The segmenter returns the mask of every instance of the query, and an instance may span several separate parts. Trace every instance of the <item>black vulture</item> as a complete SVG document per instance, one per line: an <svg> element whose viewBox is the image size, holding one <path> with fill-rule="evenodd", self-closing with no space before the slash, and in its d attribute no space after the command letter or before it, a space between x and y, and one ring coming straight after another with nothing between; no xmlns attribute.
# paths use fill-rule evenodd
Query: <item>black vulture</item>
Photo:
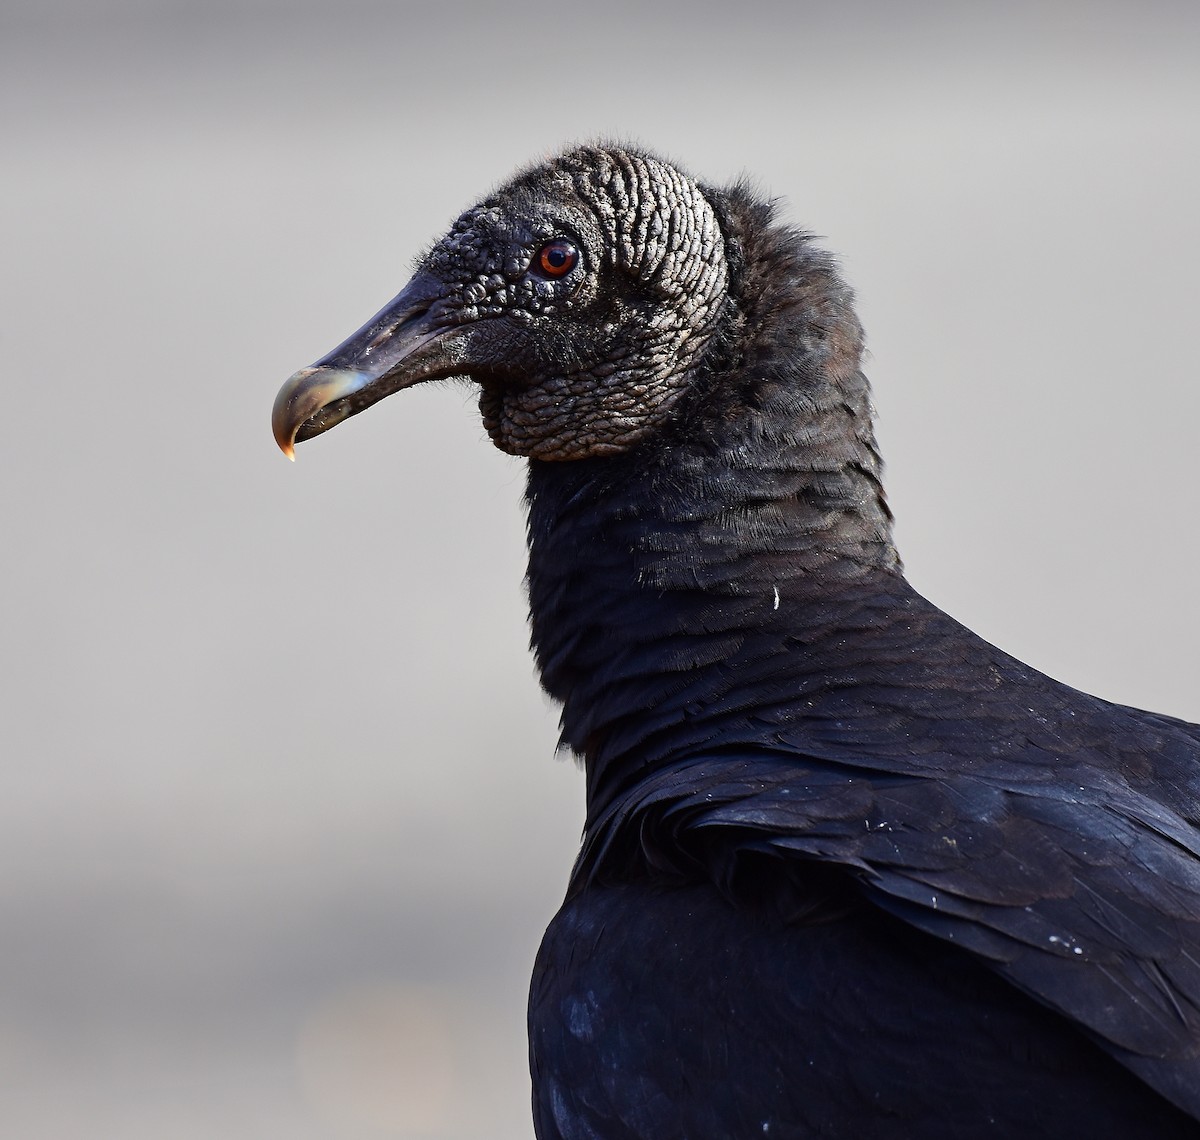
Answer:
<svg viewBox="0 0 1200 1140"><path fill-rule="evenodd" d="M761 1137L1200 1137L1200 726L1099 700L1048 678L982 640L912 590L894 546L852 297L831 259L745 184L714 189L662 159L626 146L576 148L521 174L454 222L395 300L333 352L286 383L275 404L273 431L285 452L395 391L433 378L466 377L477 383L483 422L497 447L526 459L532 642L544 687L561 706L562 739L586 768L587 821L581 852L535 965L528 1018L535 1124L542 1140L653 1140Z"/></svg>

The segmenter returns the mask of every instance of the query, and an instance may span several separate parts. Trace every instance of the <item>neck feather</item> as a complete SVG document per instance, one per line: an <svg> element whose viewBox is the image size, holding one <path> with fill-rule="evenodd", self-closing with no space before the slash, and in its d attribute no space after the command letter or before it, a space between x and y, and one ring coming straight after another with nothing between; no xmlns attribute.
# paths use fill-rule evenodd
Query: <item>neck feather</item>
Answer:
<svg viewBox="0 0 1200 1140"><path fill-rule="evenodd" d="M562 739L588 767L590 815L636 774L668 760L651 742L668 728L676 748L691 737L678 726L690 717L702 742L709 711L691 708L685 694L697 670L730 670L736 661L756 676L768 661L795 671L809 621L828 628L831 605L861 606L863 598L900 576L871 419L869 388L860 368L862 337L849 294L827 256L812 248L804 235L770 224L769 209L738 188L717 197L730 255L732 287L725 323L678 413L655 437L619 456L562 463L531 461L528 488L530 561L529 586L534 646L544 685L563 704Z"/></svg>

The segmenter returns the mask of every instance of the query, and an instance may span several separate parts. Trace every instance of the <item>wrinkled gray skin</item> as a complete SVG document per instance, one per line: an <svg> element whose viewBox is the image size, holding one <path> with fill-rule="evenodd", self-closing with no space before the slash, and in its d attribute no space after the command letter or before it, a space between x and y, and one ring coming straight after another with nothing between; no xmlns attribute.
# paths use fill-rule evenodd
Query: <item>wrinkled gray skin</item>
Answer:
<svg viewBox="0 0 1200 1140"><path fill-rule="evenodd" d="M694 183L663 162L621 150L581 148L544 167L535 168L464 214L423 260L409 288L351 339L313 368L297 374L279 395L274 420L276 438L288 453L293 440L309 438L397 389L416 382L468 372L481 386L480 404L485 426L497 446L511 454L546 460L577 459L619 453L642 439L663 421L688 383L718 321L729 280L722 236L714 210ZM571 272L556 280L538 269L538 253L549 241L566 238L578 246L580 257Z"/></svg>

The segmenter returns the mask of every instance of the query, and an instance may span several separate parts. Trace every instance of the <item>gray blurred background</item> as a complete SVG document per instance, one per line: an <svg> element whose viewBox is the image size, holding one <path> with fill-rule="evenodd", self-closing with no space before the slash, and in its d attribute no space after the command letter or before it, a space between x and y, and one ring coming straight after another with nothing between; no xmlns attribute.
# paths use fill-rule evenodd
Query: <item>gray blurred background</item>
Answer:
<svg viewBox="0 0 1200 1140"><path fill-rule="evenodd" d="M641 140L717 183L747 172L838 253L862 303L901 547L916 586L987 637L1054 675L1103 696L1200 720L1197 495L1200 9L1194 2L1065 3L395 4L217 0L0 0L0 354L4 368L0 837L0 1133L21 1138L512 1138L529 1136L522 1005L535 945L562 892L582 820L582 783L572 763L554 758L555 714L539 692L524 645L522 466L490 448L464 388L407 392L283 460L270 438L267 415L278 384L354 330L405 283L412 257L512 168L595 135Z"/></svg>

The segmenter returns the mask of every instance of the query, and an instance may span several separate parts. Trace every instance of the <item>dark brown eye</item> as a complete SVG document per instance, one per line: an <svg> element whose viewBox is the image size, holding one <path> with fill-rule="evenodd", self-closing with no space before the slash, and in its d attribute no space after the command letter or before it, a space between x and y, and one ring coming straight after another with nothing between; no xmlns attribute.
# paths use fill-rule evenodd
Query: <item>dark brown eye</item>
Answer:
<svg viewBox="0 0 1200 1140"><path fill-rule="evenodd" d="M573 242L565 239L557 239L544 245L534 259L534 266L549 278L561 278L571 271L579 261L579 251Z"/></svg>

